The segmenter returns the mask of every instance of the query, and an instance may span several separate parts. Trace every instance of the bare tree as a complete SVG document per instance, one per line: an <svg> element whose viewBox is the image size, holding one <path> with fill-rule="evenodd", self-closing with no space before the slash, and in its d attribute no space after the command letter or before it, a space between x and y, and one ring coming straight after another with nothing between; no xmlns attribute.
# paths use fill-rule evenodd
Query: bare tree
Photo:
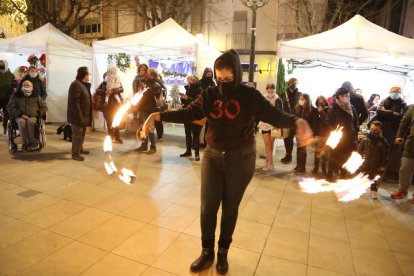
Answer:
<svg viewBox="0 0 414 276"><path fill-rule="evenodd" d="M286 7L290 12L294 14L296 31L299 36L307 36L331 29L345 22L357 14L360 14L368 19L373 20L378 14L380 10L386 1L384 0L368 0L364 1L354 0L279 0L279 5L282 7Z"/></svg>
<svg viewBox="0 0 414 276"><path fill-rule="evenodd" d="M63 32L69 34L78 27L82 20L86 18L90 14L100 12L103 6L103 0L69 0L65 1L57 0L42 1L36 0L26 0L27 6L27 10L22 9L17 0L1 0L4 1L8 1L13 8L33 20L35 18L39 20L43 23L51 23Z"/></svg>

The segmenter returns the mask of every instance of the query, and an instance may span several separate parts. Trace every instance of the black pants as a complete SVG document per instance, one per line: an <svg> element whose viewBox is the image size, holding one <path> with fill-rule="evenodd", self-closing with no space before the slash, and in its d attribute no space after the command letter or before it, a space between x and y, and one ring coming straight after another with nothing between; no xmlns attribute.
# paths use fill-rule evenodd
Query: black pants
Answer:
<svg viewBox="0 0 414 276"><path fill-rule="evenodd" d="M284 143L287 157L288 155L291 156L293 151L293 141L295 134L295 133L294 129L291 129L288 137L284 139Z"/></svg>
<svg viewBox="0 0 414 276"><path fill-rule="evenodd" d="M3 128L6 129L7 127L7 122L9 118L9 116L7 108L7 103L1 103L0 105L0 109L2 109L3 113Z"/></svg>
<svg viewBox="0 0 414 276"><path fill-rule="evenodd" d="M194 149L196 154L200 153L199 152L200 142L199 143L200 138L200 134L202 127L202 126L196 124L190 123L185 123L184 125L185 129L186 141L186 148L187 152L191 152L192 144L194 144Z"/></svg>
<svg viewBox="0 0 414 276"><path fill-rule="evenodd" d="M217 214L221 202L222 208L222 215L220 229L219 247L228 249L232 241L232 236L236 225L238 214L238 209L244 193L253 175L255 167L255 145L242 149L225 152L218 151L208 146L204 152L201 170L201 210L200 221L201 219L202 245L203 248L213 248L215 241L215 233L217 221Z"/></svg>
<svg viewBox="0 0 414 276"><path fill-rule="evenodd" d="M77 126L72 124L72 156L80 156L81 153L79 152L83 151L83 145L86 131L86 127L84 126Z"/></svg>
<svg viewBox="0 0 414 276"><path fill-rule="evenodd" d="M164 131L163 123L159 121L156 121L155 124L156 131L157 133L157 137L158 139L162 139Z"/></svg>
<svg viewBox="0 0 414 276"><path fill-rule="evenodd" d="M297 166L298 168L305 169L306 165L307 155L307 148L305 147L297 147Z"/></svg>
<svg viewBox="0 0 414 276"><path fill-rule="evenodd" d="M119 130L116 126L116 128L112 128L112 124L116 111L117 110L109 109L108 110L104 110L103 114L106 122L107 123L108 135L110 135L112 139L120 140L120 135Z"/></svg>
<svg viewBox="0 0 414 276"><path fill-rule="evenodd" d="M343 149L340 149L336 148L330 153L328 165L328 178L332 178L333 174L339 174L341 178L344 177L347 171L341 167L348 160L352 153L352 148L351 151Z"/></svg>

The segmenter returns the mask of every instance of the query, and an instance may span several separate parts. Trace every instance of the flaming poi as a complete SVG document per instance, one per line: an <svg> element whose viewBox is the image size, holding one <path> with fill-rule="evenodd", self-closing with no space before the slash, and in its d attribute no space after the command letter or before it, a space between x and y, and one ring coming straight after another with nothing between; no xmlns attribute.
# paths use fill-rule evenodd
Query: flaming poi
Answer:
<svg viewBox="0 0 414 276"><path fill-rule="evenodd" d="M342 167L348 171L352 174L356 172L363 163L364 162L364 158L358 153L354 151L351 155L347 161Z"/></svg>

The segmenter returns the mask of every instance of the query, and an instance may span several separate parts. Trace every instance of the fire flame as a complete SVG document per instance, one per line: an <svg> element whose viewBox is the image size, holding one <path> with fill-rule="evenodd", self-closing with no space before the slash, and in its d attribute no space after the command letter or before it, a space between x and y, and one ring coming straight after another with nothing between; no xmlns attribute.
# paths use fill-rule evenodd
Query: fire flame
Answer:
<svg viewBox="0 0 414 276"><path fill-rule="evenodd" d="M142 97L144 92L146 91L146 88L143 92L134 94L133 98L129 101L124 104L117 112L114 118L112 123L112 127L114 128L119 126L123 118L127 112L131 107L131 106L135 106L138 104Z"/></svg>
<svg viewBox="0 0 414 276"><path fill-rule="evenodd" d="M112 152L112 141L110 136L108 134L105 138L103 148L104 152Z"/></svg>
<svg viewBox="0 0 414 276"><path fill-rule="evenodd" d="M335 149L339 142L342 137L343 133L342 131L343 127L339 127L339 124L336 129L337 130L331 131L331 132L327 140L326 145L330 147L331 149Z"/></svg>
<svg viewBox="0 0 414 276"><path fill-rule="evenodd" d="M117 169L113 161L112 160L108 163L109 162L104 162L104 165L106 170L109 175L111 175L117 172Z"/></svg>
<svg viewBox="0 0 414 276"><path fill-rule="evenodd" d="M347 170L352 174L356 172L361 165L363 164L364 160L360 154L354 151L351 155L347 162L343 165L343 168Z"/></svg>
<svg viewBox="0 0 414 276"><path fill-rule="evenodd" d="M359 174L351 179L341 179L336 182L338 183L332 183L324 179L317 180L314 178L305 178L301 181L299 183L301 190L306 193L312 193L327 192L334 191L339 201L344 202L348 202L360 198L361 195L366 192L366 191L375 180L379 179L378 175L374 180L370 180L367 175Z"/></svg>
<svg viewBox="0 0 414 276"><path fill-rule="evenodd" d="M135 181L136 177L136 176L131 170L124 168L122 168L121 173L123 173L119 175L119 179L123 181L126 184L131 184Z"/></svg>

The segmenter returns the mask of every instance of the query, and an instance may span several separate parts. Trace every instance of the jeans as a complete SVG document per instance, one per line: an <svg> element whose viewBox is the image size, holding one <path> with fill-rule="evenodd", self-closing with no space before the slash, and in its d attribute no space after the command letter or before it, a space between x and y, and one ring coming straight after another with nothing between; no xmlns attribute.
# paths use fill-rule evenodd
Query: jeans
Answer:
<svg viewBox="0 0 414 276"><path fill-rule="evenodd" d="M191 152L192 145L194 144L194 149L196 154L200 153L199 152L200 142L200 134L202 127L202 126L196 124L190 123L186 123L184 124L186 139L186 150L187 152Z"/></svg>
<svg viewBox="0 0 414 276"><path fill-rule="evenodd" d="M18 124L19 131L21 139L21 143L24 145L33 145L35 142L35 127L37 120L35 117L31 117L26 120L19 118L16 119L16 123Z"/></svg>
<svg viewBox="0 0 414 276"><path fill-rule="evenodd" d="M148 145L148 140L150 140L151 146L152 147L156 147L156 140L155 136L154 131L153 132L149 132L146 138L142 140L142 147L147 147ZM150 113L142 112L140 112L139 115L138 121L138 125L140 125L142 126L150 115Z"/></svg>
<svg viewBox="0 0 414 276"><path fill-rule="evenodd" d="M412 177L413 179L414 169L414 158L412 158L402 157L401 162L401 166L399 172L399 186L400 190L407 191L411 183Z"/></svg>
<svg viewBox="0 0 414 276"><path fill-rule="evenodd" d="M232 240L232 236L236 225L238 214L238 209L244 193L254 173L256 156L255 149L255 144L245 148L224 152L214 149L208 146L204 152L201 170L201 211L200 220L202 236L202 248L210 248L214 247L215 239L215 232L217 221L217 213L221 203L222 207L222 215L220 229L219 247L228 249Z"/></svg>
<svg viewBox="0 0 414 276"><path fill-rule="evenodd" d="M293 151L293 147L294 143L293 142L295 134L295 130L293 129L291 129L288 137L284 139L284 143L286 152L286 156L291 156Z"/></svg>
<svg viewBox="0 0 414 276"><path fill-rule="evenodd" d="M72 156L80 156L81 153L79 152L83 151L83 145L86 131L86 127L84 126L77 126L72 124Z"/></svg>

